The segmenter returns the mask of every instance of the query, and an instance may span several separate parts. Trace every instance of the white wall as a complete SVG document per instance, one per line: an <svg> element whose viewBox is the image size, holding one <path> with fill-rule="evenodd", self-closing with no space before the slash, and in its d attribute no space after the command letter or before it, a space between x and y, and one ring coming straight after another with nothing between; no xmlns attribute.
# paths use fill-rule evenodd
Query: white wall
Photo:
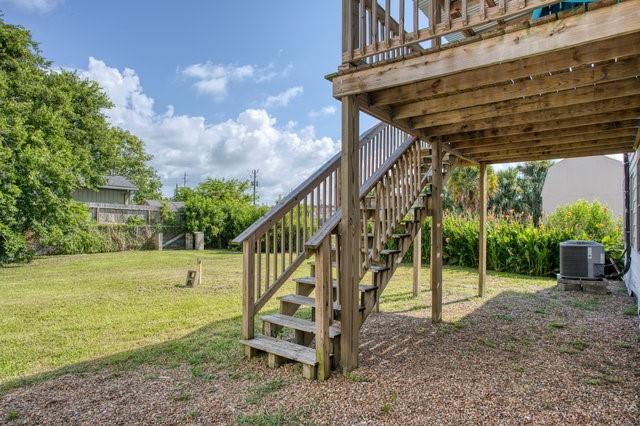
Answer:
<svg viewBox="0 0 640 426"><path fill-rule="evenodd" d="M631 266L624 279L629 294L634 293L638 299L638 305L640 310L640 242L638 239L638 208L640 186L638 181L640 177L638 173L639 161L639 155L637 151L630 159L630 208L631 230L631 245L630 249L631 255Z"/></svg>
<svg viewBox="0 0 640 426"><path fill-rule="evenodd" d="M542 192L543 210L546 214L552 213L560 206L572 203L581 199L589 201L598 201L608 206L616 217L623 217L623 183L624 179L622 162L603 156L588 157L565 159L553 164L549 169Z"/></svg>

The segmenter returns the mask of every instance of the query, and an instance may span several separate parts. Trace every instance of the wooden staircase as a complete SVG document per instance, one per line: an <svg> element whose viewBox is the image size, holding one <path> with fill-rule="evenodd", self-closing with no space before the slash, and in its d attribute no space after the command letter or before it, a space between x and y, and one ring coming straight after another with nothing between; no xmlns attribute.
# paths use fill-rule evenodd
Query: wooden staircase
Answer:
<svg viewBox="0 0 640 426"><path fill-rule="evenodd" d="M268 366L275 368L287 361L301 362L305 378L327 378L330 370L338 367L340 356L341 315L339 265L341 261L338 226L341 218L339 206L330 206L331 214L319 221L313 233L300 232L297 228L302 222L307 227L309 197L300 198L298 193L296 207L280 216L293 220L270 226L255 225L254 235L268 230L259 240L236 238L237 242L243 242L245 259L243 333L247 337L241 341L248 357L263 352L267 353ZM360 283L358 287L358 329L377 307L381 296L422 226L425 218L431 214L429 189L431 173L430 151L425 144L404 134L404 140L396 148L386 150L386 158L379 158L376 164L367 165L366 153L362 161L369 176L362 180L360 213L363 226L360 255ZM263 334L253 332L254 317L265 302L260 300L267 294L270 298L301 263L294 253L303 260L310 256L315 256L315 260L309 262L310 275L295 279L295 293L279 296L279 312L260 316ZM311 192L312 217L322 217L327 204L324 200L332 199L325 183L317 183L320 195ZM367 147L366 140L360 142L368 156L381 157L386 142L382 139L375 143L376 148ZM389 126L381 124L368 134L388 135ZM275 276L270 284L271 266L278 270L278 253L283 275ZM287 256L293 269L284 267ZM255 302L255 289L262 294ZM262 288L265 272L267 284ZM285 340L282 336L291 336L291 341ZM447 163L445 167L445 174L451 165ZM304 250L300 247L302 234Z"/></svg>

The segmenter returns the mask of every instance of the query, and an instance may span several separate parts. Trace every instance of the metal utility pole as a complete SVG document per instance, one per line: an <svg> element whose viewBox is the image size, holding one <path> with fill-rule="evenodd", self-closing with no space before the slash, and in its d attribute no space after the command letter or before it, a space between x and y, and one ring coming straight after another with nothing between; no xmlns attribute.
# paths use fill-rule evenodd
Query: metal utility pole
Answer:
<svg viewBox="0 0 640 426"><path fill-rule="evenodd" d="M257 188L259 185L257 177L259 170L254 168L251 172L251 182L253 193L253 205L256 206L257 198Z"/></svg>
<svg viewBox="0 0 640 426"><path fill-rule="evenodd" d="M188 186L186 185L187 181L187 172L185 172L183 178L183 187L184 187Z"/></svg>

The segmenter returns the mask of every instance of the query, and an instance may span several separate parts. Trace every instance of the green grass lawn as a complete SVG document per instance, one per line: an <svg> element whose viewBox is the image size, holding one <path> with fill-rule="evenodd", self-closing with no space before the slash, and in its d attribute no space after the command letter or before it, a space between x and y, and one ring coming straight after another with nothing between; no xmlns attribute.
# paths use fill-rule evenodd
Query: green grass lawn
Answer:
<svg viewBox="0 0 640 426"><path fill-rule="evenodd" d="M197 374L198 365L205 363L218 369L231 369L241 358L239 343L241 300L241 253L225 251L188 252L184 251L152 252L148 251L40 258L30 264L0 269L0 394L23 384L40 381L70 372L86 372L100 368L125 369L145 363L170 367L188 363ZM381 306L383 310L408 311L428 308L428 268L422 270L423 283L420 297L414 299L411 294L411 269L408 265L400 267L384 295ZM477 290L477 276L474 270L446 268L444 276L444 291L446 300L474 298ZM488 296L507 289L550 286L555 283L547 279L533 279L520 276L490 276ZM187 270L195 267L197 257L203 259L203 284L194 288L182 288ZM278 304L274 298L264 311L274 310ZM445 320L454 320L455 313L448 313L445 305ZM301 267L297 275L306 275L309 269Z"/></svg>

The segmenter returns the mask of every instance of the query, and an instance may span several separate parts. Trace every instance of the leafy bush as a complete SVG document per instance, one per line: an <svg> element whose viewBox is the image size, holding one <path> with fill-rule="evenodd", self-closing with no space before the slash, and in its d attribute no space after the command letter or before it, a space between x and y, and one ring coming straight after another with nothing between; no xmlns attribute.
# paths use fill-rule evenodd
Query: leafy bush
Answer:
<svg viewBox="0 0 640 426"><path fill-rule="evenodd" d="M559 271L559 245L562 241L578 239L594 240L603 243L608 256L615 260L621 258L624 251L624 245L621 221L613 218L610 211L598 203L579 201L571 205L565 206L559 209L536 226L530 216L512 214L504 216L489 215L487 226L487 267L492 270L526 274L536 276L545 276ZM465 214L446 214L443 220L443 260L444 264L471 267L477 267L479 262L479 220L477 215ZM428 262L430 258L430 235L431 223L428 219L423 226L423 261ZM410 260L410 253L405 260Z"/></svg>
<svg viewBox="0 0 640 426"><path fill-rule="evenodd" d="M188 188L180 188L175 198L185 202L184 223L185 229L189 232L205 232L205 243L206 247L227 248L231 240L249 226L267 211L267 207L258 207L253 205L248 182L231 179L208 179L194 189Z"/></svg>
<svg viewBox="0 0 640 426"><path fill-rule="evenodd" d="M590 203L584 200L580 200L572 204L559 207L553 214L549 215L545 221L545 226L557 229L565 235L572 235L576 237L572 239L588 239L600 242L605 246L605 250L611 258L618 259L622 257L624 249L622 223L621 219L614 219L609 209L601 204L597 202Z"/></svg>

